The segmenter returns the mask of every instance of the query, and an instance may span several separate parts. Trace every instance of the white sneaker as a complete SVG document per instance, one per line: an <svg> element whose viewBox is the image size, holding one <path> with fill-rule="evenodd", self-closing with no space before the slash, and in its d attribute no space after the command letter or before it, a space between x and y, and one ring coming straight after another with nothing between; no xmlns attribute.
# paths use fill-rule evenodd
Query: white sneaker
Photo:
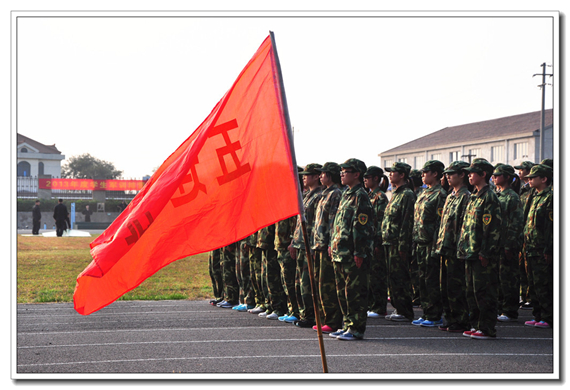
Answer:
<svg viewBox="0 0 570 390"><path fill-rule="evenodd" d="M367 313L367 317L370 318L377 318L381 317L381 315L375 312L369 311Z"/></svg>
<svg viewBox="0 0 570 390"><path fill-rule="evenodd" d="M266 319L278 319L279 317L279 316L276 312L272 312L271 314L266 315Z"/></svg>
<svg viewBox="0 0 570 390"><path fill-rule="evenodd" d="M266 317L268 315L266 311L262 311L264 312L261 312L257 315L260 317Z"/></svg>
<svg viewBox="0 0 570 390"><path fill-rule="evenodd" d="M504 314L503 314L497 317L497 319L498 321L503 322L508 322L515 321L516 323L516 319L511 318Z"/></svg>

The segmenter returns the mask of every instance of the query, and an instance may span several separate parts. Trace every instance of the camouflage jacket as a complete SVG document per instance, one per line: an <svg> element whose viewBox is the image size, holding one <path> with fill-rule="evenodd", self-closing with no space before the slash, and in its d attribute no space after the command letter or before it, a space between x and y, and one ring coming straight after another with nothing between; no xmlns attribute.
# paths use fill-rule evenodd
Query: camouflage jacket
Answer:
<svg viewBox="0 0 570 390"><path fill-rule="evenodd" d="M354 261L354 256L371 259L373 251L374 232L373 212L371 203L367 194L362 184L358 184L352 188L347 189L343 194L333 225L331 241L332 260L338 262L350 262Z"/></svg>
<svg viewBox="0 0 570 390"><path fill-rule="evenodd" d="M510 188L509 189L496 193L501 204L502 216L501 249L503 248L514 253L518 253L522 246L523 238L522 234L524 222L523 219L523 209L518 194Z"/></svg>
<svg viewBox="0 0 570 390"><path fill-rule="evenodd" d="M524 221L526 221L529 210L533 195L535 194L535 190L536 189L532 188L528 183L521 186L520 197L520 199L523 210L523 217Z"/></svg>
<svg viewBox="0 0 570 390"><path fill-rule="evenodd" d="M378 186L375 190L368 193L372 206L375 218L374 224L375 228L375 234L374 247L382 248L382 224L385 211L386 207L388 203L388 199L384 192L380 190Z"/></svg>
<svg viewBox="0 0 570 390"><path fill-rule="evenodd" d="M256 247L257 245L257 240L258 232L256 232L251 235L245 238L244 238L243 242L244 240L248 246L252 247Z"/></svg>
<svg viewBox="0 0 570 390"><path fill-rule="evenodd" d="M408 252L411 250L413 225L415 196L412 190L405 186L399 186L393 193L391 198L386 207L382 224L382 233L383 245L398 245L398 252Z"/></svg>
<svg viewBox="0 0 570 390"><path fill-rule="evenodd" d="M524 229L524 243L527 256L541 256L545 254L553 255L553 194L552 187L550 186L533 196L528 215Z"/></svg>
<svg viewBox="0 0 570 390"><path fill-rule="evenodd" d="M314 225L316 209L322 193L322 187L318 187L318 188L306 193L303 200L307 234L309 241L309 248L313 247L312 239L313 241L312 230ZM294 248L304 250L306 249L304 241L301 223L301 218L298 218L295 230L293 236L292 244Z"/></svg>
<svg viewBox="0 0 570 390"><path fill-rule="evenodd" d="M257 240L257 248L266 249L274 249L275 235L275 224L272 224L258 231Z"/></svg>
<svg viewBox="0 0 570 390"><path fill-rule="evenodd" d="M487 185L482 189L471 195L466 208L463 222L457 245L457 259L477 260L481 256L488 259L493 258L497 258L499 251L502 223L502 215L500 203L494 191Z"/></svg>
<svg viewBox="0 0 570 390"><path fill-rule="evenodd" d="M323 189L319 202L316 209L315 221L313 229L313 244L310 249L319 250L328 250L331 241L330 234L338 208L342 194L338 184L334 184L330 187Z"/></svg>
<svg viewBox="0 0 570 390"><path fill-rule="evenodd" d="M280 221L275 224L276 233L275 236L275 250L286 250L291 243L293 232L296 226L297 216L294 216L281 221Z"/></svg>
<svg viewBox="0 0 570 390"><path fill-rule="evenodd" d="M462 187L458 192L453 192L448 195L442 211L441 221L436 242L434 248L435 253L444 256L450 256L455 257L457 253L457 241L463 222L465 210L471 194L466 187Z"/></svg>
<svg viewBox="0 0 570 390"><path fill-rule="evenodd" d="M420 245L428 245L436 241L439 230L443 208L446 200L447 194L439 183L431 187L426 188L419 196L415 203L414 218L413 241Z"/></svg>

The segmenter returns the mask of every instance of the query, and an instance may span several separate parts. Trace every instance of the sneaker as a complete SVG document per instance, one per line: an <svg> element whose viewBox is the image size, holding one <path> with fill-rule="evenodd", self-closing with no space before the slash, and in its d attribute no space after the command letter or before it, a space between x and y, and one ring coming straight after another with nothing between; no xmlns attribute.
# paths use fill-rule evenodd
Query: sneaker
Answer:
<svg viewBox="0 0 570 390"><path fill-rule="evenodd" d="M215 306L224 299L222 298L217 298L210 300L209 303L214 306Z"/></svg>
<svg viewBox="0 0 570 390"><path fill-rule="evenodd" d="M539 328L543 328L547 329L552 327L547 323L544 321L539 321L533 326Z"/></svg>
<svg viewBox="0 0 570 390"><path fill-rule="evenodd" d="M524 324L525 326L529 326L533 327L540 321L537 321L533 319L534 320L528 321L527 320Z"/></svg>
<svg viewBox="0 0 570 390"><path fill-rule="evenodd" d="M297 317L293 315L289 316L287 316L284 320L284 322L291 323L295 323L293 322L299 321L298 317Z"/></svg>
<svg viewBox="0 0 570 390"><path fill-rule="evenodd" d="M272 319L270 320L278 319L279 315L277 314L279 313L273 312L270 314L266 315L266 319Z"/></svg>
<svg viewBox="0 0 570 390"><path fill-rule="evenodd" d="M409 321L409 319L402 315L398 314L392 314L390 320L392 321L401 322L405 322Z"/></svg>
<svg viewBox="0 0 570 390"><path fill-rule="evenodd" d="M221 308L232 308L238 306L238 304L237 303L233 303L226 301L220 302L220 304L216 305Z"/></svg>
<svg viewBox="0 0 570 390"><path fill-rule="evenodd" d="M413 326L414 325L418 325L417 326L421 325L421 323L425 321L421 316L420 318L411 322Z"/></svg>
<svg viewBox="0 0 570 390"><path fill-rule="evenodd" d="M259 315L257 316L262 317L266 317L268 315L267 311L264 311L257 314Z"/></svg>
<svg viewBox="0 0 570 390"><path fill-rule="evenodd" d="M304 319L302 320L301 320L294 322L295 326L302 328L312 328L314 325L314 323L315 322Z"/></svg>
<svg viewBox="0 0 570 390"><path fill-rule="evenodd" d="M443 320L441 319L438 321L431 321L427 320L423 321L420 325L423 327L434 327L443 325Z"/></svg>
<svg viewBox="0 0 570 390"><path fill-rule="evenodd" d="M221 300L223 301L219 301L216 305L218 307L219 307L223 304L225 304L228 302L225 300Z"/></svg>
<svg viewBox="0 0 570 390"><path fill-rule="evenodd" d="M486 334L485 332L479 330L477 331L472 333L470 337L476 339L496 339L496 336L491 336Z"/></svg>
<svg viewBox="0 0 570 390"><path fill-rule="evenodd" d="M280 316L279 315L278 320L284 322L284 320L288 317L290 317L286 314L282 316Z"/></svg>
<svg viewBox="0 0 570 390"><path fill-rule="evenodd" d="M391 320L392 315L393 315L397 314L397 310L395 310L390 314L386 315L385 318L387 320Z"/></svg>
<svg viewBox="0 0 570 390"><path fill-rule="evenodd" d="M453 333L462 333L466 331L466 329L465 327L458 324L453 324L447 327L447 331Z"/></svg>
<svg viewBox="0 0 570 390"><path fill-rule="evenodd" d="M449 327L448 325L444 324L439 326L438 325L438 329L442 331L448 331Z"/></svg>
<svg viewBox="0 0 570 390"><path fill-rule="evenodd" d="M527 310L532 310L533 308L531 304L529 303L531 302L526 302L520 306L520 309Z"/></svg>
<svg viewBox="0 0 570 390"><path fill-rule="evenodd" d="M329 333L329 336L333 338L336 338L346 332L346 331L342 329L339 329L335 332Z"/></svg>
<svg viewBox="0 0 570 390"><path fill-rule="evenodd" d="M333 332L333 330L330 326L326 325L325 325L321 327L321 332L324 333L329 334ZM318 331L317 325L315 325L314 327L313 325L313 330Z"/></svg>
<svg viewBox="0 0 570 390"><path fill-rule="evenodd" d="M367 317L370 318L380 318L381 316L381 314L371 311L368 311L367 313Z"/></svg>
<svg viewBox="0 0 570 390"><path fill-rule="evenodd" d="M258 306L250 310L247 311L253 314L259 314L266 311L264 306Z"/></svg>
<svg viewBox="0 0 570 390"><path fill-rule="evenodd" d="M467 331L467 330L463 332L463 336L467 337L471 337L471 335L477 331L476 329L472 328L470 329L472 330Z"/></svg>
<svg viewBox="0 0 570 390"><path fill-rule="evenodd" d="M246 310L246 306L245 304L242 304L238 305L232 308L232 310L241 311L246 311L247 309Z"/></svg>
<svg viewBox="0 0 570 390"><path fill-rule="evenodd" d="M346 340L350 341L357 340L362 340L363 338L363 336L359 336L355 335L349 331L347 331L339 335L335 338L342 340Z"/></svg>
<svg viewBox="0 0 570 390"><path fill-rule="evenodd" d="M516 322L517 320L516 318L512 318L504 314L501 314L501 315L497 317L497 321L502 322Z"/></svg>

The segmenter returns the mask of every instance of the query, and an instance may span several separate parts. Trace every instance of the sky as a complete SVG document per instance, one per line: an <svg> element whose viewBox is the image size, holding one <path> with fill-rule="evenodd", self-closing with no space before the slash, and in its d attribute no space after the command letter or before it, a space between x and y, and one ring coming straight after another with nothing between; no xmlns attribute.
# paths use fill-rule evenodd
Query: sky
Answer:
<svg viewBox="0 0 570 390"><path fill-rule="evenodd" d="M130 14L126 18L114 13L61 14L40 14L36 17L19 16L17 24L17 132L45 144L54 144L68 158L86 153L114 164L126 178L141 178L152 173L199 125L222 97L271 30L274 34L282 69L298 164L340 162L355 157L370 165L380 165L379 153L446 127L541 110L540 78L532 75L542 72L541 64L555 65L553 20L549 15L531 14L487 15L479 13L443 14L411 13L387 14L368 12L356 13L278 13L171 13L167 18L154 14ZM546 108L553 108L553 87L547 86ZM553 65L546 72L557 74Z"/></svg>

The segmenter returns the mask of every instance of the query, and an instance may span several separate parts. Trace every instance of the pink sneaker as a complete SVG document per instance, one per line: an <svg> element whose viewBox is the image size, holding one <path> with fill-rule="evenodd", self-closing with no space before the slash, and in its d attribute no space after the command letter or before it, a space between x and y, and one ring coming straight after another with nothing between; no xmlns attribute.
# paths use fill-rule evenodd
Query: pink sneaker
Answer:
<svg viewBox="0 0 570 390"><path fill-rule="evenodd" d="M325 325L321 327L321 332L325 334L331 333L335 331L330 326L326 325ZM316 324L314 327L313 325L313 330L317 331L318 329Z"/></svg>
<svg viewBox="0 0 570 390"><path fill-rule="evenodd" d="M496 339L496 336L492 336L488 335L482 331L479 330L473 333L472 333L470 337L476 339Z"/></svg>
<svg viewBox="0 0 570 390"><path fill-rule="evenodd" d="M535 323L534 327L540 328L544 328L547 329L552 327L547 323L543 321L542 321Z"/></svg>
<svg viewBox="0 0 570 390"><path fill-rule="evenodd" d="M538 322L538 321L534 320L534 319L530 321L526 321L524 325L527 326L528 326L534 327Z"/></svg>

